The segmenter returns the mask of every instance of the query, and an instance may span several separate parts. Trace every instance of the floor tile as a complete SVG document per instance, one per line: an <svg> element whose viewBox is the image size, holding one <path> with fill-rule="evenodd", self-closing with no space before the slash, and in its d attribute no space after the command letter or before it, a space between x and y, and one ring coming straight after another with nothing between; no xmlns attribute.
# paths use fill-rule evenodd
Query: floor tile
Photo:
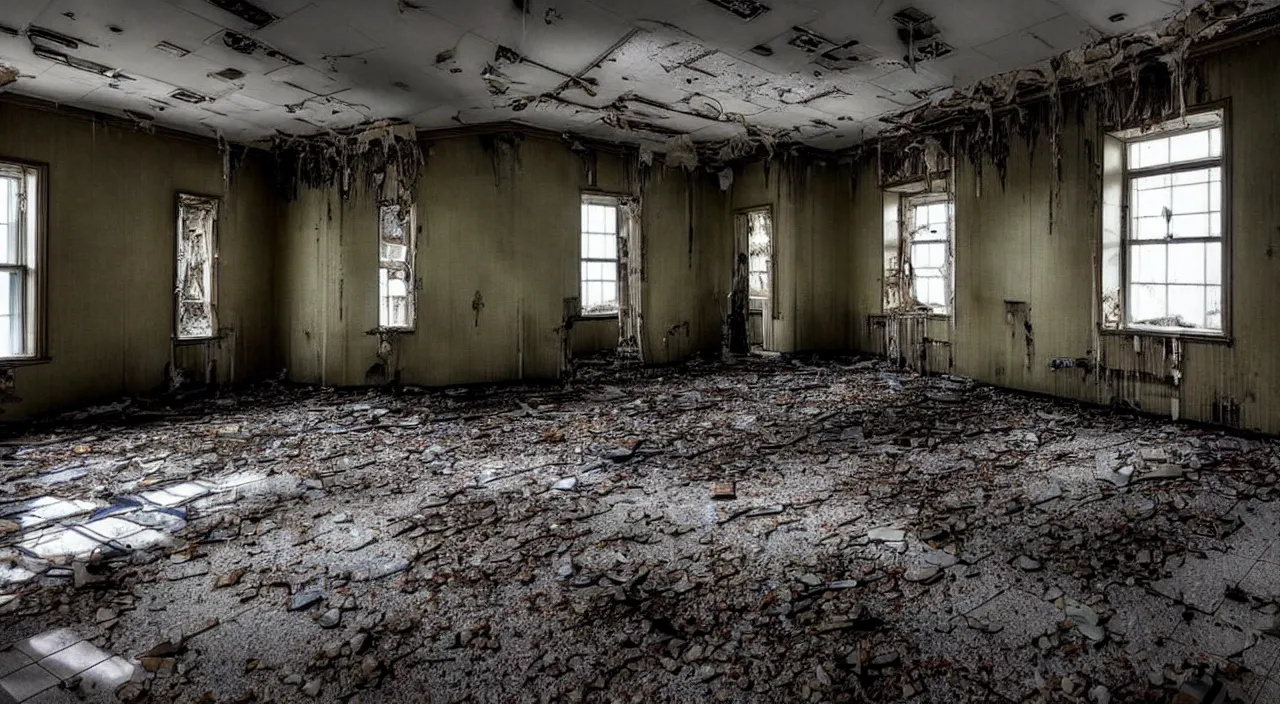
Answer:
<svg viewBox="0 0 1280 704"><path fill-rule="evenodd" d="M64 628L45 632L16 643L15 647L34 659L40 659L58 652L82 640L81 636L72 630Z"/></svg>
<svg viewBox="0 0 1280 704"><path fill-rule="evenodd" d="M0 652L0 678L33 663L34 660L21 651L15 648L10 648Z"/></svg>
<svg viewBox="0 0 1280 704"><path fill-rule="evenodd" d="M0 679L0 690L17 702L22 702L50 688L60 684L60 680L55 676L35 663Z"/></svg>
<svg viewBox="0 0 1280 704"><path fill-rule="evenodd" d="M40 661L40 665L55 675L63 679L68 679L110 658L110 653L102 650L87 641L81 641Z"/></svg>
<svg viewBox="0 0 1280 704"><path fill-rule="evenodd" d="M133 678L137 671L134 665L119 656L114 656L80 674L81 679L80 688L83 693L90 697L113 696L116 689Z"/></svg>

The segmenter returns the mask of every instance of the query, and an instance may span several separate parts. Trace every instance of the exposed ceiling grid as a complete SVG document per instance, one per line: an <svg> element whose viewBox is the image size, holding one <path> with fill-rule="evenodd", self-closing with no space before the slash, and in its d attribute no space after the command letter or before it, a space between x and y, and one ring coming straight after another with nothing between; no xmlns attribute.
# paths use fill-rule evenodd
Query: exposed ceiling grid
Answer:
<svg viewBox="0 0 1280 704"><path fill-rule="evenodd" d="M304 134L388 118L403 119L425 129L509 120L597 137L657 146L684 134L697 141L726 139L749 129L826 148L846 147L884 128L879 118L922 103L948 88L1028 65L1100 38L1149 26L1177 9L1163 0L747 0L363 0L6 0L0 4L0 64L18 72L6 90L76 106L128 115L140 121L247 142L281 133Z"/></svg>

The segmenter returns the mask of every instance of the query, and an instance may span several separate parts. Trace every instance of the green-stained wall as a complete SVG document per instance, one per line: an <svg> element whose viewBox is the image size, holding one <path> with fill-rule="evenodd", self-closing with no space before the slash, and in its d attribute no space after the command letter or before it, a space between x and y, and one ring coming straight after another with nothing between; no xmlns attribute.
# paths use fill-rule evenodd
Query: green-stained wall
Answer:
<svg viewBox="0 0 1280 704"><path fill-rule="evenodd" d="M731 199L734 212L770 205L773 215L773 246L776 262L774 279L776 311L773 322L775 352L850 350L857 322L846 310L854 282L849 275L850 247L854 241L849 235L854 192L850 167L835 162L787 155L754 162L736 170Z"/></svg>
<svg viewBox="0 0 1280 704"><path fill-rule="evenodd" d="M1095 276L1102 224L1101 193L1102 128L1091 108L1079 120L1072 109L1061 140L1062 174L1054 180L1051 139L1046 128L1033 143L1014 139L1006 178L1001 180L989 159L980 168L964 158L958 160L955 182L955 318L951 341L955 373L999 385L1098 403L1125 402L1150 412L1280 434L1280 321L1271 310L1280 274L1280 178L1276 170L1276 145L1280 143L1280 68L1270 58L1280 44L1275 40L1237 46L1203 58L1209 101L1228 100L1231 276L1228 297L1233 322L1230 343L1099 333ZM850 227L851 251L848 266L855 284L849 311L864 331L857 339L858 350L883 352L883 345L867 322L881 312L883 214L875 207L881 197L874 165L862 164ZM1053 358L1086 358L1094 357L1100 368L1052 370Z"/></svg>
<svg viewBox="0 0 1280 704"><path fill-rule="evenodd" d="M254 379L269 375L272 356L272 249L276 224L268 163L251 157L224 183L223 158L213 140L149 134L128 127L110 126L96 117L0 101L0 158L46 164L48 176L46 324L48 362L14 368L15 393L22 401L1 406L5 421L154 391L166 385L166 368L172 359L198 370L197 381L203 381L207 361L212 360L219 381ZM218 322L223 329L221 340L173 348L176 194L180 191L221 196Z"/></svg>
<svg viewBox="0 0 1280 704"><path fill-rule="evenodd" d="M646 362L661 364L720 349L720 303L729 290L731 247L726 201L712 177L657 165L631 168L623 155L601 152L588 159L553 138L470 135L426 141L427 165L416 197L418 225L416 271L418 279L416 330L381 343L377 329L377 224L375 200L358 192L346 201L332 191L304 190L296 201L285 206L277 267L280 295L277 302L279 349L293 381L358 386L390 380L432 386L560 377L567 350L584 352L616 344L616 321L577 321L565 332L565 299L579 296L580 198L584 190L640 195L644 266L648 280L642 288L643 348Z"/></svg>

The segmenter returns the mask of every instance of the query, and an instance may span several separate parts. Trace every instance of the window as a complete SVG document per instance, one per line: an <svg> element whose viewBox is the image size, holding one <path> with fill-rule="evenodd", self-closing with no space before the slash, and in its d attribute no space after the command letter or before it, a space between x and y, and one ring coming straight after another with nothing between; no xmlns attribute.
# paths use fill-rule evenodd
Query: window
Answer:
<svg viewBox="0 0 1280 704"><path fill-rule="evenodd" d="M937 314L948 314L951 288L951 234L952 204L947 195L930 193L903 198L904 211L902 221L905 232L903 239L908 247L911 278L909 288L916 305L927 307Z"/></svg>
<svg viewBox="0 0 1280 704"><path fill-rule="evenodd" d="M618 313L618 246L619 204L616 198L597 196L584 196L581 205L581 291L580 302L582 314L590 316L612 315Z"/></svg>
<svg viewBox="0 0 1280 704"><path fill-rule="evenodd" d="M771 298L772 242L771 210L763 209L747 212L747 220L749 267L749 294L751 298Z"/></svg>
<svg viewBox="0 0 1280 704"><path fill-rule="evenodd" d="M411 330L415 323L413 261L413 209L392 204L380 206L379 218L380 267L379 278L379 326L384 329L401 330Z"/></svg>
<svg viewBox="0 0 1280 704"><path fill-rule="evenodd" d="M42 171L36 167L18 164L0 163L0 359L31 358L37 356L38 292L40 230L40 189L42 185Z"/></svg>
<svg viewBox="0 0 1280 704"><path fill-rule="evenodd" d="M182 340L212 338L216 333L216 282L215 265L217 254L216 241L219 201L215 198L184 194L178 195L176 310L176 338Z"/></svg>
<svg viewBox="0 0 1280 704"><path fill-rule="evenodd" d="M1120 230L1119 261L1112 255L1110 264L1119 269L1119 277L1104 275L1104 279L1118 280L1122 300L1109 302L1113 311L1103 319L1113 327L1221 334L1225 329L1223 316L1225 265L1223 214L1223 112L1215 110L1160 125L1153 130L1124 132L1113 135L1122 148L1111 151L1122 159L1122 220ZM1104 251L1104 267L1109 261Z"/></svg>

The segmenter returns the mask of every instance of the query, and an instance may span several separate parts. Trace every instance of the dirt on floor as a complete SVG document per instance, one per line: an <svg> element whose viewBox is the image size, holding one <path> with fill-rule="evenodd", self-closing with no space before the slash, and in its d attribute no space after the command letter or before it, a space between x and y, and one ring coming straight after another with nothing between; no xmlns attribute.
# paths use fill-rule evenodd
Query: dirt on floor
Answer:
<svg viewBox="0 0 1280 704"><path fill-rule="evenodd" d="M0 447L0 649L0 696L23 701L291 702L786 701L887 702L1256 702L1279 702L1280 516L1276 506L1280 443L1003 391L959 379L898 373L876 361L753 359L659 370L585 366L568 386L350 392L271 385L175 405L122 403L27 426ZM33 642L76 643L83 670L58 669ZM110 679L97 678L88 661L113 663Z"/></svg>

